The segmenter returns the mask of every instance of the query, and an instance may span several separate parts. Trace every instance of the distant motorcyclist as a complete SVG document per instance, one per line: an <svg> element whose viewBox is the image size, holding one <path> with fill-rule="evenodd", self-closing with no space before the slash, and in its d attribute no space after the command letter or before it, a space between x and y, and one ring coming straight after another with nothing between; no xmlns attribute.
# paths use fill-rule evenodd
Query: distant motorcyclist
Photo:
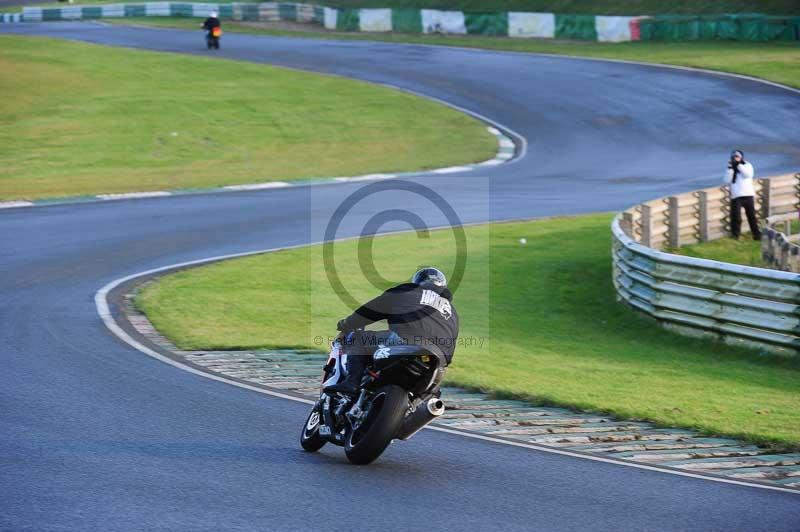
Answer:
<svg viewBox="0 0 800 532"><path fill-rule="evenodd" d="M219 36L221 33L221 23L218 17L218 13L216 11L212 11L203 23L202 28L207 32L206 36L208 48L219 48Z"/></svg>
<svg viewBox="0 0 800 532"><path fill-rule="evenodd" d="M218 13L216 11L212 11L209 15L209 17L205 19L204 24L203 22L202 28L210 32L217 27L221 27L221 23L218 17Z"/></svg>
<svg viewBox="0 0 800 532"><path fill-rule="evenodd" d="M404 345L416 345L430 349L439 349L450 364L459 332L459 319L452 302L452 294L447 287L446 277L439 269L427 267L416 272L409 283L404 283L389 289L379 296L360 307L348 317L339 321L337 327L346 339L348 375L343 382L326 387L324 391L352 394L357 392L369 358L379 346ZM356 331L368 325L383 319L388 320L389 330L381 331Z"/></svg>

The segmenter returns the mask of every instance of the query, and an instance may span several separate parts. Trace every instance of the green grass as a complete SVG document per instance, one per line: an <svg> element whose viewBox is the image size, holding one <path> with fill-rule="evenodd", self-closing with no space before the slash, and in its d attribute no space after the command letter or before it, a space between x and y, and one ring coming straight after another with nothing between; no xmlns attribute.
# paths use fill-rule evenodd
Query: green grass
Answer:
<svg viewBox="0 0 800 532"><path fill-rule="evenodd" d="M753 241L747 233L739 240L725 238L705 243L683 246L670 252L682 255L750 266L765 267L761 257L761 242Z"/></svg>
<svg viewBox="0 0 800 532"><path fill-rule="evenodd" d="M496 141L480 121L429 100L362 82L255 64L175 54L137 51L47 39L0 35L0 67L6 74L0 81L0 200L217 186L264 181L425 169L488 159L496 152ZM198 47L203 38L198 30Z"/></svg>
<svg viewBox="0 0 800 532"><path fill-rule="evenodd" d="M785 15L800 14L800 8L795 0L677 0L669 2L662 0L333 0L326 2L318 2L318 4L347 8L416 8L460 10L478 12L512 11L547 12L573 14L619 15L682 14L757 13ZM74 5L93 5L120 2L117 0L76 0ZM223 0L216 3L229 3L234 0ZM65 6L65 3L54 3L53 6Z"/></svg>
<svg viewBox="0 0 800 532"><path fill-rule="evenodd" d="M742 74L772 81L800 88L800 43L786 42L757 43L753 42L713 41L668 43L656 42L602 43L580 41L561 41L478 36L338 33L316 30L309 26L309 31L261 28L245 23L223 21L224 31L284 36L376 41L470 47L486 49L637 61L652 63L685 66ZM112 24L135 24L194 29L199 25L195 19L142 17L134 19L105 19Z"/></svg>
<svg viewBox="0 0 800 532"><path fill-rule="evenodd" d="M536 403L611 413L624 418L647 419L668 426L681 426L800 450L800 366L797 361L761 356L754 352L673 334L615 301L611 278L609 214L467 228L469 253L466 274L454 300L462 321L462 338L484 338L485 344L459 347L447 377L448 383L531 400ZM135 301L161 331L184 349L225 349L275 347L321 348L314 336L331 334L337 319L350 313L325 280L319 246L224 262L167 276L142 291ZM426 240L410 233L374 239L376 269L391 282L401 282L421 264L438 264L451 272L454 252L449 231L435 231ZM356 241L336 244L336 265L345 286L360 301L379 292L362 278L358 264Z"/></svg>
<svg viewBox="0 0 800 532"><path fill-rule="evenodd" d="M724 238L705 243L683 246L677 249L670 250L670 252L682 255L756 267L767 267L761 257L761 242L753 241L747 232L738 240L730 238ZM791 220L788 230L790 235L796 235L800 230L800 220ZM781 223L774 227L781 231L787 231L785 224Z"/></svg>

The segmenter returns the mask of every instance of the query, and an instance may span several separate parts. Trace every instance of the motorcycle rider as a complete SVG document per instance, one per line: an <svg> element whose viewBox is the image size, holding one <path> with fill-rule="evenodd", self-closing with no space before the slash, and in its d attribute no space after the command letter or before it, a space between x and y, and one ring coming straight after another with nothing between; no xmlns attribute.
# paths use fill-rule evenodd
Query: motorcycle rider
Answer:
<svg viewBox="0 0 800 532"><path fill-rule="evenodd" d="M215 11L210 12L208 19L206 18L201 28L207 31L207 38L209 38L214 28L221 28L221 23L218 17L218 13Z"/></svg>
<svg viewBox="0 0 800 532"><path fill-rule="evenodd" d="M409 283L404 283L389 289L379 296L363 305L346 318L339 321L337 328L345 339L347 358L347 376L345 381L324 388L325 393L338 392L352 395L358 392L364 370L369 359L377 348L393 345L413 345L441 351L449 364L452 358L459 329L459 319L452 302L452 294L447 287L446 277L441 271L433 267L425 267L416 272ZM388 320L389 331L355 331L382 319Z"/></svg>

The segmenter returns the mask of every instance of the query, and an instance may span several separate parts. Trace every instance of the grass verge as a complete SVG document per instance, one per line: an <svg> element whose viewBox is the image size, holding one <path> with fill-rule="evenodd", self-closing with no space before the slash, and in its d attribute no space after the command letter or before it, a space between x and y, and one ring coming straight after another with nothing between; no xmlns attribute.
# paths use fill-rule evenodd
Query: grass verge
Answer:
<svg viewBox="0 0 800 532"><path fill-rule="evenodd" d="M670 250L670 252L682 255L756 267L765 267L761 257L761 242L753 241L747 233L739 240L724 238L709 242L698 244L683 246L677 249Z"/></svg>
<svg viewBox="0 0 800 532"><path fill-rule="evenodd" d="M248 63L174 54L136 51L47 39L0 35L0 68L11 74L0 79L0 200L25 199L122 192L210 187L265 181L427 169L489 159L495 154L497 142L480 121L429 100L361 82Z"/></svg>
<svg viewBox="0 0 800 532"><path fill-rule="evenodd" d="M448 383L526 399L535 403L611 413L627 419L645 419L668 426L677 426L800 450L800 367L796 361L759 356L754 352L675 335L615 301L610 269L609 214L471 227L467 229L469 255L465 277L454 299L462 320L462 339L475 339L475 344L459 346L447 377ZM135 301L159 329L184 349L226 349L271 347L322 348L316 336L331 333L337 319L350 313L325 280L319 246L218 263L168 276L145 288ZM426 240L411 234L375 238L373 244L376 269L389 280L400 282L421 264L452 265L453 252L450 231L433 231ZM336 244L336 265L344 286L362 301L378 291L362 278L358 264L358 241Z"/></svg>
<svg viewBox="0 0 800 532"><path fill-rule="evenodd" d="M709 242L698 244L683 246L677 249L670 250L671 253L743 265L761 267L767 267L761 256L761 242L753 241L748 233L744 233L739 241L728 237ZM788 226L783 223L778 224L775 228L791 235L797 235L800 230L800 220L792 220Z"/></svg>
<svg viewBox="0 0 800 532"><path fill-rule="evenodd" d="M579 41L561 41L478 36L390 34L366 34L329 32L308 24L308 30L295 24L290 30L280 23L276 25L228 21L223 21L224 31L294 37L358 40L468 47L486 49L637 61L649 63L685 66L747 75L800 88L800 43L786 42L771 42L767 43L720 41L682 42L672 43L658 42L603 43ZM134 24L187 29L198 29L199 23L196 19L143 17L104 20L113 24Z"/></svg>

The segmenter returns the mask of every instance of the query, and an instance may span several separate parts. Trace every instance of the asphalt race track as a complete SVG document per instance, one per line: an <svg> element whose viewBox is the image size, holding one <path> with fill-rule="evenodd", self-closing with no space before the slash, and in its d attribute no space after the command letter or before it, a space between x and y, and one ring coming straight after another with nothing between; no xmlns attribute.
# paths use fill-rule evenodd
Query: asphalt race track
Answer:
<svg viewBox="0 0 800 532"><path fill-rule="evenodd" d="M0 531L230 530L645 530L799 531L800 496L595 462L426 431L407 443L393 445L372 467L350 467L340 450L329 446L316 455L302 453L296 440L308 407L200 378L149 358L111 336L96 313L93 294L111 280L147 269L210 256L312 242L334 208L363 183L329 186L0 210ZM516 162L471 174L414 178L444 195L465 222L620 209L641 200L716 183L731 147L742 147L761 176L800 169L800 95L751 81L642 66L529 55L378 43L325 41L226 34L219 56L327 72L395 85L446 100L494 119L528 139L528 155ZM70 38L115 45L204 54L202 33L117 27L80 23L3 26L0 31ZM343 222L339 236L355 235L381 206L361 201ZM409 197L402 207L425 214L430 210L422 197Z"/></svg>

